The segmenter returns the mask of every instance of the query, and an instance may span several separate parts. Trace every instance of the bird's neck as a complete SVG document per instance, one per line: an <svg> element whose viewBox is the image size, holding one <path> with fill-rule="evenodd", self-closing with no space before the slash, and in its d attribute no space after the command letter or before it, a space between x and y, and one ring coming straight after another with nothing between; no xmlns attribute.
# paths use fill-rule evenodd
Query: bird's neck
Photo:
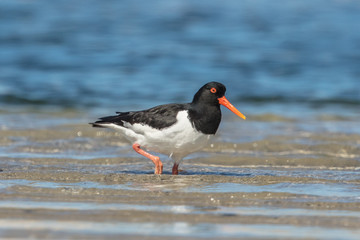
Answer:
<svg viewBox="0 0 360 240"><path fill-rule="evenodd" d="M189 118L192 124L195 128L196 130L205 134L215 134L219 126L221 120L221 116L220 105L212 105L197 103L193 103L190 105L189 114Z"/></svg>

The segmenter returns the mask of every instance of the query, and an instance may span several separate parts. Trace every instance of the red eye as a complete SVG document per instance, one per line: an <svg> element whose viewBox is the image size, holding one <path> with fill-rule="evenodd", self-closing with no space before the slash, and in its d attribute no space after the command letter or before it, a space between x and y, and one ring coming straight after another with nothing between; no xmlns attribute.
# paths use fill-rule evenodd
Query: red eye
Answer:
<svg viewBox="0 0 360 240"><path fill-rule="evenodd" d="M211 93L216 93L217 92L216 88L212 88L210 89Z"/></svg>

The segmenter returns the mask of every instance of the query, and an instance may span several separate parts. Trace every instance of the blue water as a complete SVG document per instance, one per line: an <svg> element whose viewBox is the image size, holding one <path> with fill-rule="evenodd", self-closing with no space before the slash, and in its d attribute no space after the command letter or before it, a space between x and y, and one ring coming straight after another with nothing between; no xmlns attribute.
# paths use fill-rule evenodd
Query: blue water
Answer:
<svg viewBox="0 0 360 240"><path fill-rule="evenodd" d="M0 209L10 216L0 219L0 237L29 236L44 238L43 232L49 233L46 238L72 238L79 235L103 238L119 235L134 235L155 236L214 238L273 238L358 239L359 230L348 226L338 219L353 223L359 220L355 205L359 202L360 90L360 1L354 0L271 1L263 0L214 0L210 1L172 0L135 1L131 0L55 0L0 0L0 188L5 200L0 202ZM144 183L142 174L154 172L151 162L141 158L132 151L131 146L115 143L116 136L101 130L95 130L86 124L99 117L119 111L143 109L159 104L191 101L195 93L204 83L217 80L227 86L227 98L249 118L245 121L236 118L224 109L224 120L214 146L195 156L200 160L194 164L194 155L183 161L185 177L222 175L240 178L255 178L248 183L217 182L211 183L194 181L190 184L179 182ZM176 215L170 215L170 222L153 223L146 215L129 216L129 222L106 220L102 222L77 216L77 211L96 211L106 218L109 210L121 210L131 208L135 213L146 210L151 214L193 214L193 220L179 220ZM259 216L259 224L196 222L197 214L228 217L239 215ZM131 201L142 190L145 200L150 191L166 192L171 196L180 192L178 202L171 198L168 205L151 197L142 204ZM106 179L109 174L130 174L129 182L114 181L113 185L93 181L90 174L98 174ZM255 206L242 206L242 201L234 199L234 205L215 196L232 193L243 193ZM119 190L119 201L111 199L97 203L92 193L99 194L104 190ZM191 193L209 194L210 202L202 206L195 206ZM44 209L57 210L62 216L67 214L72 221L56 220L58 216L40 215ZM289 224L269 224L266 219L272 216L282 218L289 217ZM322 217L315 226L293 220L305 217ZM165 159L164 175L170 174L172 164ZM329 203L335 209L323 209L323 205L316 206L316 201ZM264 204L254 196L268 191ZM274 176L275 182L262 182L262 176ZM296 204L302 201L308 202L309 209ZM35 182L32 171L41 177ZM25 213L24 218L18 218L19 210ZM52 179L53 171L60 175Z"/></svg>
<svg viewBox="0 0 360 240"><path fill-rule="evenodd" d="M297 116L310 111L315 113L320 111L358 116L360 112L360 2L329 0L301 1L196 1L185 0L169 1L110 1L80 0L76 1L60 0L56 1L40 0L36 1L2 0L0 6L0 108L7 111L15 108L74 109L99 112L124 111L133 108L139 109L170 102L189 102L200 86L209 81L220 81L228 87L227 97L245 113L272 112Z"/></svg>

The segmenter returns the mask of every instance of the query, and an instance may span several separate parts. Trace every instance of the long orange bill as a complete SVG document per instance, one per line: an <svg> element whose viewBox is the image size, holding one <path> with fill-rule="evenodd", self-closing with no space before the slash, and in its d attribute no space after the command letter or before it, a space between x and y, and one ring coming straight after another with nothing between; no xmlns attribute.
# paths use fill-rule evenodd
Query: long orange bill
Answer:
<svg viewBox="0 0 360 240"><path fill-rule="evenodd" d="M243 114L234 107L225 97L226 96L222 96L224 97L218 98L220 104L226 107L231 111L237 115L245 120L246 118Z"/></svg>

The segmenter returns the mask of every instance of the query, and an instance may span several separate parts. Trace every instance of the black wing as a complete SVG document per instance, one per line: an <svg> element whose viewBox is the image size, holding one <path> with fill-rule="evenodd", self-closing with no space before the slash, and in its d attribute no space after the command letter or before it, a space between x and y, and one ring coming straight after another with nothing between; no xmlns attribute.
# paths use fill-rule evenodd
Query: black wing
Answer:
<svg viewBox="0 0 360 240"><path fill-rule="evenodd" d="M188 110L189 108L189 104L165 104L167 105L162 105L151 108L147 110L142 111L128 112L117 112L118 115L112 116L103 117L98 121L91 123L94 127L103 127L102 124L107 124L111 123L123 126L125 121L131 124L139 123L140 124L145 124L157 129L162 129L168 127L172 125L177 121L176 117L179 111Z"/></svg>

